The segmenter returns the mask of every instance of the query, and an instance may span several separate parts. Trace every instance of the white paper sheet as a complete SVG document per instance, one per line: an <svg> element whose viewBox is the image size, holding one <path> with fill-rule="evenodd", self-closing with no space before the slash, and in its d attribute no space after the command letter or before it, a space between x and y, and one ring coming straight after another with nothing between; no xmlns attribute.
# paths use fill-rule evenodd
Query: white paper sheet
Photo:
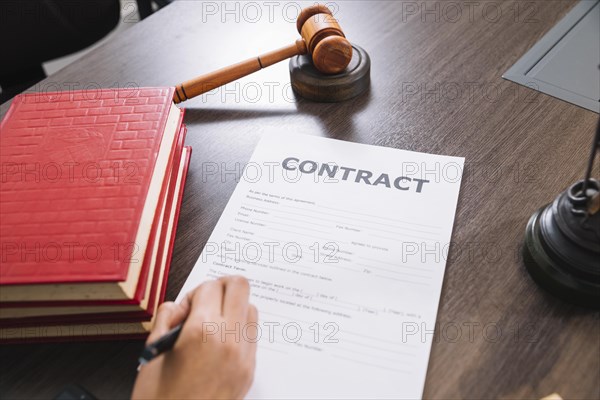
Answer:
<svg viewBox="0 0 600 400"><path fill-rule="evenodd" d="M179 298L202 282L224 275L240 274L251 280L251 301L258 307L260 333L255 380L247 398L396 398L420 398L422 394L462 174L464 159L358 144L311 136L287 135L266 135L258 145L203 252L180 293ZM246 329L241 327L240 339L254 340Z"/></svg>

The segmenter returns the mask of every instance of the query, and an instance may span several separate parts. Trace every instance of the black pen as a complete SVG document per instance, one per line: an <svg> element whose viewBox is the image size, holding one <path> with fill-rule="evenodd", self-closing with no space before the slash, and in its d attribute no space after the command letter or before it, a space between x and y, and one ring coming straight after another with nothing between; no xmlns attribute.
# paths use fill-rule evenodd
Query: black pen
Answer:
<svg viewBox="0 0 600 400"><path fill-rule="evenodd" d="M139 358L140 367L145 364L149 362L156 357L165 352L172 349L175 344L180 333L183 325L178 325L167 333L161 337L157 340L147 345L142 352Z"/></svg>

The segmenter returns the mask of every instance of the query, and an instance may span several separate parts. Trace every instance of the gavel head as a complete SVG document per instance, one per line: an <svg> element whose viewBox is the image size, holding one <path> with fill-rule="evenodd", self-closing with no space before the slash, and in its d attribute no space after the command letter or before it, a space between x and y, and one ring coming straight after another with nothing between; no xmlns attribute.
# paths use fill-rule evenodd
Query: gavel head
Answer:
<svg viewBox="0 0 600 400"><path fill-rule="evenodd" d="M297 19L297 28L305 42L309 54L311 54L314 66L321 72L325 74L334 74L342 72L348 65L352 58L352 46L345 36L329 8L323 5L314 5L302 10Z"/></svg>

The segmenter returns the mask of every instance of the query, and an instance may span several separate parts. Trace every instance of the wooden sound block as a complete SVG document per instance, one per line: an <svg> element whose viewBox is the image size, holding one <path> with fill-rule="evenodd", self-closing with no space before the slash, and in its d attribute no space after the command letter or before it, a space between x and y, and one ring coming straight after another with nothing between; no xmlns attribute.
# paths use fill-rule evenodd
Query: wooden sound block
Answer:
<svg viewBox="0 0 600 400"><path fill-rule="evenodd" d="M352 44L353 53L352 58L347 68L342 73L331 75L327 75L320 72L315 68L311 60L311 56L306 54L292 57L289 64L290 74L292 86L296 94L306 99L317 102L341 102L358 96L366 91L370 85L370 59L365 50L356 45Z"/></svg>

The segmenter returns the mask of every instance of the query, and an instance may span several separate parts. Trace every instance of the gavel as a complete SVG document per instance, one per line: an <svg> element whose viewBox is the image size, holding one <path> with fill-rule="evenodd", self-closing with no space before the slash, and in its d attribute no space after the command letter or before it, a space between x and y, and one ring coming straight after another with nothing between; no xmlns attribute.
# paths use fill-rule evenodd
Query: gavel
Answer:
<svg viewBox="0 0 600 400"><path fill-rule="evenodd" d="M352 58L352 46L346 38L337 21L328 7L318 4L303 9L299 14L296 26L302 37L293 44L215 71L197 77L177 85L174 96L174 102L179 103L202 94L282 61L298 55L310 54L315 68L321 73L328 75L340 73L345 70Z"/></svg>

